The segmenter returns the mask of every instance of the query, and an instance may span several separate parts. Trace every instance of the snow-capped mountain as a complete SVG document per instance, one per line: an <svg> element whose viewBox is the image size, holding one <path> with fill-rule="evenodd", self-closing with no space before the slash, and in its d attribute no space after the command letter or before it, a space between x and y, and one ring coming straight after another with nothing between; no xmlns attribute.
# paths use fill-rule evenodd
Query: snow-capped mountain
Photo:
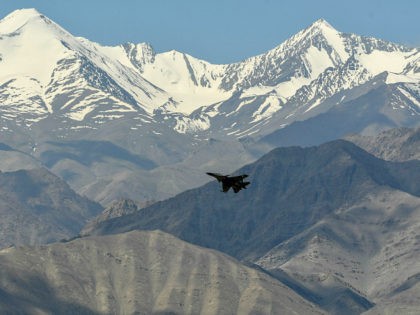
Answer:
<svg viewBox="0 0 420 315"><path fill-rule="evenodd" d="M289 140L297 136L295 124L340 110L347 121L345 132L373 132L382 128L418 126L420 113L420 48L410 48L376 39L341 33L321 19L266 53L232 64L216 65L176 51L158 53L147 43L126 43L110 48L73 35L34 9L21 9L13 12L0 21L0 124L1 142L34 157L34 164L41 163L70 182L76 190L98 200L117 197L128 188L132 193L123 196L136 199L138 192L142 192L140 199L161 199L163 190L165 197L203 183L205 179L197 174L210 167L229 172L267 152L277 141L270 141L251 147L255 141L269 135L279 139L278 129L285 130ZM323 120L318 129L330 130L335 139L342 136ZM82 154L90 155L89 163L82 161ZM108 154L114 147L122 155ZM154 175L141 185L151 170ZM363 116L364 126L355 125ZM186 161L194 161L194 168L186 165ZM229 145L223 146L217 141L228 141ZM175 179L180 173L184 175L181 181ZM150 179L157 181L153 186L149 184ZM218 161L223 151L223 162ZM185 175L185 166L191 169ZM119 191L115 196L109 191ZM107 152L93 150L101 148ZM104 196L98 197L99 190Z"/></svg>
<svg viewBox="0 0 420 315"><path fill-rule="evenodd" d="M89 114L92 119L106 117L117 117L126 112L143 112L152 106L151 95L158 99L161 92L137 74L132 67L123 64L106 56L105 54L96 52L93 45L88 45L81 40L76 38L34 9L15 11L0 22L1 44L1 91L2 111L9 113L5 117L16 118L23 114L33 116L29 119L24 119L28 125L39 121L50 115L57 114L74 121L81 121Z"/></svg>
<svg viewBox="0 0 420 315"><path fill-rule="evenodd" d="M179 132L193 132L212 129L212 121L230 115L245 124L267 123L277 112L276 122L282 117L290 122L311 111L332 95L365 83L381 73L389 72L388 83L404 82L416 84L418 93L420 51L375 39L340 33L324 20L319 20L269 52L237 63L226 65L214 65L176 51L156 53L149 44L126 44L114 47L105 47L83 38L75 37L49 19L32 8L13 12L0 22L1 88L2 116L15 119L24 114L26 124L30 125L52 115L58 115L69 122L90 121L91 128L108 120L122 118L128 113L137 113L139 117L154 116L158 113L173 121L174 129ZM226 132L241 136L251 133L231 124L224 126ZM419 97L407 92L411 98Z"/></svg>

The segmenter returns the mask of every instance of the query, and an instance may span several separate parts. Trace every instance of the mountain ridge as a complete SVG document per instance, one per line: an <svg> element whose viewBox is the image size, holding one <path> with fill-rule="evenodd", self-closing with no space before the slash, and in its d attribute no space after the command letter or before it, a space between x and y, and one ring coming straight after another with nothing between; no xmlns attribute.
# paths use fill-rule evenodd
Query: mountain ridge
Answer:
<svg viewBox="0 0 420 315"><path fill-rule="evenodd" d="M158 53L147 43L104 46L81 37L75 37L35 10L14 12L0 21L0 72L0 129L3 143L32 157L45 166L51 153L56 155L58 162L49 169L69 182L76 191L106 205L124 196L144 202L163 199L207 182L200 174L207 172L209 166L215 170L230 172L242 165L254 161L280 142L298 145L306 124L318 124L305 145L314 145L358 132L368 135L391 127L418 127L420 111L419 49L406 47L374 38L342 33L336 30L324 20L319 20L267 52L235 63L218 65L175 51ZM90 169L52 143L61 143L70 148L79 141L108 142L139 160L150 161L151 169L128 164L124 157L119 158L98 157ZM334 117L339 112L346 123L335 133L334 120L320 116ZM156 180L156 184L148 185L146 177ZM276 137L276 141L263 141L270 136ZM179 184L175 179L180 173L183 177ZM195 161L193 168L186 162Z"/></svg>
<svg viewBox="0 0 420 315"><path fill-rule="evenodd" d="M416 306L415 300L418 295L415 276L418 272L418 240L416 236L419 224L420 196L419 176L420 160L392 162L380 159L348 141L336 140L319 146L305 148L297 147L277 148L253 163L238 170L232 175L246 173L251 183L248 189L236 194L222 194L216 181L122 216L96 223L83 230L81 234L102 235L126 232L133 230L161 229L186 241L225 252L244 262L255 264L332 314L359 314L370 309L391 309L387 303L387 297L392 295L394 301L406 311ZM401 295L400 288L406 288L410 291Z"/></svg>
<svg viewBox="0 0 420 315"><path fill-rule="evenodd" d="M249 189L235 196L223 195L216 197L207 196L211 190L215 194L219 194L216 183L212 182L196 189L187 191L167 200L159 202L128 216L112 219L108 222L102 222L94 233L123 232L131 229L154 228L161 228L191 242L196 235L199 244L206 246L211 237L207 239L197 235L199 229L217 224L221 226L214 226L213 237L226 234L227 238L222 242L217 242L212 246L242 259L254 250L262 252L267 249L258 242L253 246L252 237L257 237L258 233L252 236L252 232L258 230L253 220L262 220L266 223L264 230L268 240L278 241L286 238L293 228L288 226L288 231L284 236L277 225L275 229L275 223L281 226L281 216L288 217L287 213L278 209L280 214L271 208L272 204L282 205L286 204L303 215L304 221L296 225L297 230L302 230L338 207L343 200L350 202L359 199L371 186L387 184L396 189L402 189L414 194L419 194L419 187L404 184L403 180L397 180L399 166L394 170L395 165L378 159L349 142L342 140L330 142L319 147L305 148L293 147L276 149L261 158L256 162L236 171L249 174L251 183ZM229 222L235 219L242 223L234 228L239 233L246 233L238 239L231 232L223 231L229 226L222 226L217 220L222 214L231 217ZM305 193L294 186L289 187L291 181L299 181L309 189ZM252 215L248 222L241 222L242 214L245 210L244 221L252 213L255 206L258 211ZM215 222L203 225L198 223L201 217ZM242 248L240 239L246 240L248 246ZM272 200L276 196L276 200L264 205L264 200ZM364 191L356 184L363 181ZM306 210L312 214L306 218L303 214ZM415 172L410 175L405 172L401 176L415 176ZM417 164L410 166L410 170L416 170ZM267 216L263 211L267 211L273 215ZM165 224L158 218L166 218ZM207 213L210 208L213 216ZM341 177L347 181L341 182ZM190 220L196 224L189 224ZM332 198L337 201L328 201ZM340 175L334 174L341 171ZM136 225L136 219L140 225ZM305 203L309 208L305 208Z"/></svg>
<svg viewBox="0 0 420 315"><path fill-rule="evenodd" d="M281 96L283 89L275 86L281 82L289 82L300 79L294 75L299 72L305 85L309 83L329 67L335 68L339 67L352 58L356 57L355 52L349 49L364 39L368 44L361 47L359 52L367 53L382 49L384 55L388 52L420 53L414 49L371 38L363 38L340 33L324 20L321 19L271 50L263 54L236 63L224 65L214 65L179 52L173 51L161 53L154 53L150 45L145 43L137 45L128 43L124 46L104 47L85 39L79 40L54 23L55 28L66 35L61 42L66 48L76 49L89 59L94 60L95 66L105 71L104 77L111 73L113 79L129 95L134 96L132 88L127 89L128 85L114 75L122 71L114 66L110 67L100 63L99 58L108 63L114 58L129 71L138 70L142 76L137 75L130 80L137 80L142 86L149 81L154 87L163 86L163 90L178 92L172 88L164 81L183 82L183 88L197 86L205 87L214 85L220 77L222 80L213 92L223 89L232 94L239 90L245 90L256 85L269 86L277 90ZM30 22L41 20L46 24L52 24L53 22L35 10L29 9L12 13L4 19L6 22L15 19L28 19L25 25ZM288 65L283 62L295 58L302 62L303 68L290 68L283 74ZM172 66L171 73L167 72L169 76L158 78L156 70L163 69L164 64ZM398 63L405 63L395 54L393 70L404 70ZM145 91L147 95L160 94L158 90L150 86ZM123 103L130 104L139 102L138 96L130 101L119 96ZM143 97L142 108L151 114L151 109ZM300 51L310 51L315 55L300 56ZM132 50L126 48L134 45L139 57L134 56ZM372 74L379 74L381 67L376 64ZM104 82L99 87L105 87L111 84ZM168 94L167 100L176 99ZM179 105L174 109L183 111ZM163 106L165 101L157 99ZM354 62L363 62L363 60L355 59ZM332 52L326 53L326 47ZM282 96L287 98L291 96L287 94ZM201 95L207 90L200 90ZM296 90L303 86L298 84ZM226 100L226 96L218 101ZM291 76L285 75L288 71ZM229 73L238 73L233 76ZM154 104L154 110L158 108Z"/></svg>
<svg viewBox="0 0 420 315"><path fill-rule="evenodd" d="M218 252L189 244L160 231L135 231L118 235L78 239L65 243L58 243L45 246L12 248L0 251L0 260L2 264L0 310L7 313L19 311L28 314L36 314L40 312L67 314L117 314L143 312L150 314L220 314L229 313L252 314L260 313L293 314L297 311L307 314L323 314L324 312L279 282L263 273L242 265L234 259Z"/></svg>

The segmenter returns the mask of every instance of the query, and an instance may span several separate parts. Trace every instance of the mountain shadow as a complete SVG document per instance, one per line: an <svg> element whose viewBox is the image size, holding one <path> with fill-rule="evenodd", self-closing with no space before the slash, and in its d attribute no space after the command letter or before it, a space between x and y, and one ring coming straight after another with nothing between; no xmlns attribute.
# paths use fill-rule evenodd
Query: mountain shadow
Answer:
<svg viewBox="0 0 420 315"><path fill-rule="evenodd" d="M6 144L2 143L0 143L0 151L15 151L14 149Z"/></svg>
<svg viewBox="0 0 420 315"><path fill-rule="evenodd" d="M58 297L55 293L55 288L50 285L42 276L31 274L28 271L28 274L23 274L15 275L13 282L14 288L16 288L18 292L10 292L0 287L0 313L12 315L29 314L63 314L98 315L103 314L84 306L67 301L61 297ZM9 274L1 277L3 281L11 281L10 277L13 276Z"/></svg>
<svg viewBox="0 0 420 315"><path fill-rule="evenodd" d="M90 166L93 163L102 161L107 158L111 158L123 160L131 163L143 169L149 170L155 168L156 164L150 160L134 154L125 149L107 141L98 141L78 140L80 141L56 142L52 141L46 142L54 147L54 149L44 151L41 155L41 159L45 165L49 168L53 167L57 162L63 159L69 159L74 160L86 166Z"/></svg>

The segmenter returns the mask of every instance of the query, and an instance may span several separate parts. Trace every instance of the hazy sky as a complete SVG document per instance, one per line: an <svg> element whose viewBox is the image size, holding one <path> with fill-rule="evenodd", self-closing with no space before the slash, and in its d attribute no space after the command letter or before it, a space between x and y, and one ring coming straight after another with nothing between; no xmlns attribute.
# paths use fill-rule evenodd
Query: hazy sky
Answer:
<svg viewBox="0 0 420 315"><path fill-rule="evenodd" d="M420 47L420 0L291 0L287 1L277 0L151 0L147 1L139 0L0 0L0 18L16 9L23 8L35 8L76 36L82 36L105 45L114 45L130 41L135 43L144 42L150 43L158 53L174 49L213 63L228 63L238 61L264 52L275 47L300 30L308 26L318 19L323 18L339 31L375 37L410 46Z"/></svg>

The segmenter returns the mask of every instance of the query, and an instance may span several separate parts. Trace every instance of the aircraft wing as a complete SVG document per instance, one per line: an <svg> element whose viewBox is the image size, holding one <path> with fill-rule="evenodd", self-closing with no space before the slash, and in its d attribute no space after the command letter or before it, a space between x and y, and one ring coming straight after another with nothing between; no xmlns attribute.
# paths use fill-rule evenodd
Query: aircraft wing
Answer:
<svg viewBox="0 0 420 315"><path fill-rule="evenodd" d="M207 172L206 174L210 176L215 177L219 182L226 178L227 176L217 173L213 173Z"/></svg>
<svg viewBox="0 0 420 315"><path fill-rule="evenodd" d="M242 189L246 189L247 187L250 183L251 182L239 182L235 183L232 187L235 193L237 193Z"/></svg>

